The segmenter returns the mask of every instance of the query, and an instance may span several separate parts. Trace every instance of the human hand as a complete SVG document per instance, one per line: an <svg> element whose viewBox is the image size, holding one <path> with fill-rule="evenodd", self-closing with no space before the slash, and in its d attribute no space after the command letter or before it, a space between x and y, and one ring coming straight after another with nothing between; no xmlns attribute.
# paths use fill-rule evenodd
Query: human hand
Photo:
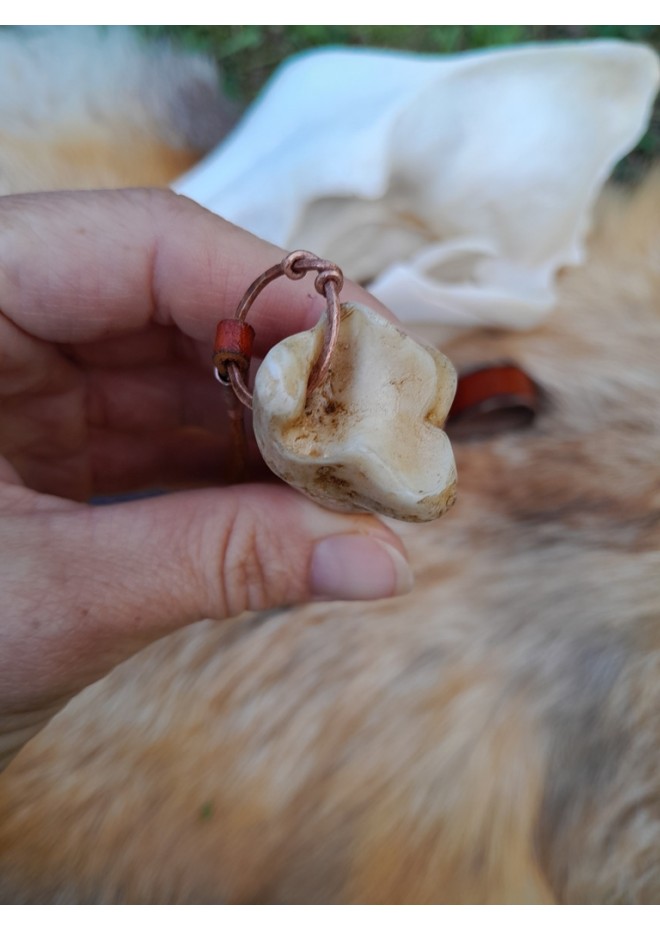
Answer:
<svg viewBox="0 0 660 930"><path fill-rule="evenodd" d="M211 376L210 359L215 323L232 314L248 283L285 254L183 199L159 190L30 195L0 198L0 591L0 765L6 762L71 696L154 639L201 618L223 619L241 613L314 599L371 599L408 591L412 580L399 539L373 516L329 513L285 486L257 484L195 490L100 507L82 503L95 494L217 483L232 450L222 390ZM281 280L267 289L252 310L257 356L288 334L313 325L325 304L309 283ZM378 307L376 300L347 283L345 297Z"/></svg>

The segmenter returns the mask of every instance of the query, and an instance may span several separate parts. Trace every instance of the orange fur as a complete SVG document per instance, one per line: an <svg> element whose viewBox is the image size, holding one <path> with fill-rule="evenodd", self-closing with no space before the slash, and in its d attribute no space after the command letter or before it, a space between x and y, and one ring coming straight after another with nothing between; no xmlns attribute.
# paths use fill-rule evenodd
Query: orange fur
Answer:
<svg viewBox="0 0 660 930"><path fill-rule="evenodd" d="M199 160L199 153L191 149L177 148L158 139L147 133L139 134L126 127L117 127L117 135L114 142L105 137L79 131L53 138L46 148L39 139L19 139L0 133L0 146L4 170L11 179L11 193L35 190L88 189L149 186L166 187L171 181L194 165Z"/></svg>
<svg viewBox="0 0 660 930"><path fill-rule="evenodd" d="M145 44L136 33L124 28L52 27L0 31L0 194L47 190L168 185L227 133L237 116L237 108L221 94L218 70L214 63L200 55L185 54L164 43Z"/></svg>

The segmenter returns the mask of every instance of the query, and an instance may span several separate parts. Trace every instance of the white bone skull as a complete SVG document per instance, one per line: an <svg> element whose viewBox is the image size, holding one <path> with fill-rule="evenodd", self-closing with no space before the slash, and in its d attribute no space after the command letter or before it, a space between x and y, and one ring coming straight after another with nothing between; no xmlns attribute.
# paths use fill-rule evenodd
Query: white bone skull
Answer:
<svg viewBox="0 0 660 930"><path fill-rule="evenodd" d="M423 346L370 309L354 304L342 304L339 335L327 378L308 394L308 378L324 342L325 315L313 330L295 334L276 345L265 358L256 375L253 404L253 422L256 439L266 464L281 478L327 508L343 511L375 512L406 521L430 521L442 515L455 500L456 471L450 443L442 429L456 389L456 374L449 360L433 347Z"/></svg>

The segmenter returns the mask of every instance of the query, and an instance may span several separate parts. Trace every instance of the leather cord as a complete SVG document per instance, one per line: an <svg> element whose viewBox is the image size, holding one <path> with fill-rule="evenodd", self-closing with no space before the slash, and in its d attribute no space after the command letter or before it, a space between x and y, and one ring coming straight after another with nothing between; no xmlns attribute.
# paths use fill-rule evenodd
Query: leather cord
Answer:
<svg viewBox="0 0 660 930"><path fill-rule="evenodd" d="M465 439L477 439L489 437L501 432L517 430L530 426L539 410L540 402L540 390L533 380L520 368L512 364L499 364L492 366L485 366L459 376L456 395L447 420L447 432L452 438Z"/></svg>

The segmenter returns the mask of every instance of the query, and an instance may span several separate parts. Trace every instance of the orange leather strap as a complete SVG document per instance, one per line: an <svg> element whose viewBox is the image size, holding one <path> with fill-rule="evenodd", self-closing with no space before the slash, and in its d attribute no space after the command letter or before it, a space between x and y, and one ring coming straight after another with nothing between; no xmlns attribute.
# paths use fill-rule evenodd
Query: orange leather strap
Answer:
<svg viewBox="0 0 660 930"><path fill-rule="evenodd" d="M447 428L450 435L459 438L480 438L505 431L523 428L530 425L539 410L540 392L538 386L523 370L512 364L501 364L477 369L459 376L456 395L448 417Z"/></svg>

